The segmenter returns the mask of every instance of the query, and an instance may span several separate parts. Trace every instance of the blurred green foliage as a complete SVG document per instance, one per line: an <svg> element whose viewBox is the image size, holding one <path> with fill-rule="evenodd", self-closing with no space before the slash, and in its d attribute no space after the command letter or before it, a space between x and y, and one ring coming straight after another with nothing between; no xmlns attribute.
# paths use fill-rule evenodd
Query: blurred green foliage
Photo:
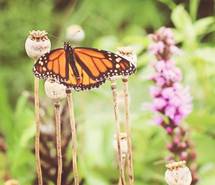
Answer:
<svg viewBox="0 0 215 185"><path fill-rule="evenodd" d="M130 79L129 89L131 97L132 129L133 136L136 185L150 185L165 184L163 176L165 170L163 160L168 154L165 148L168 138L162 129L152 123L150 111L143 107L145 102L150 102L148 77L152 71L149 62L154 59L146 52L149 44L147 33L155 30L161 26L169 26L173 27L177 42L182 49L181 55L175 58L183 71L184 77L184 83L190 87L193 97L193 111L187 120L191 132L191 136L196 147L200 179L199 185L210 185L215 184L215 157L214 153L215 135L214 127L215 123L215 64L215 23L214 12L206 17L199 17L199 11L208 11L202 9L200 0L181 1L177 3L171 0L117 0L102 1L96 0L67 1L49 0L38 1L34 0L0 0L0 107L0 132L3 136L7 147L6 153L0 153L0 185L6 176L19 180L22 185L30 185L35 178L34 163L34 156L32 152L34 132L34 121L33 108L28 101L28 91L32 92L33 87L32 62L26 55L24 49L24 43L29 31L35 29L44 29L48 31L53 47L61 46L65 38L65 30L70 25L79 23L85 30L86 38L82 45L114 50L119 46L131 45L136 48L138 56L138 73ZM76 118L79 125L78 131L79 135L79 160L80 172L87 185L110 185L111 181L117 177L116 166L112 144L114 132L114 125L110 85L108 83L96 91L88 92L74 93L75 102ZM207 0L209 7L211 2ZM45 95L42 89L41 94Z"/></svg>

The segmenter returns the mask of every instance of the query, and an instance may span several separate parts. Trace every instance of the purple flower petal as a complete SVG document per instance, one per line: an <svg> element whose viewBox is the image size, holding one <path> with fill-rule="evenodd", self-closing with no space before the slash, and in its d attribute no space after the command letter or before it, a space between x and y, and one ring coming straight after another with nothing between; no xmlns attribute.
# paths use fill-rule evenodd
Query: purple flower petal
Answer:
<svg viewBox="0 0 215 185"><path fill-rule="evenodd" d="M163 109L166 105L166 101L162 98L155 98L153 102L153 108L154 106L155 110L159 110Z"/></svg>
<svg viewBox="0 0 215 185"><path fill-rule="evenodd" d="M176 108L173 106L167 106L165 109L165 115L171 118L171 119L175 119L174 118L176 112Z"/></svg>

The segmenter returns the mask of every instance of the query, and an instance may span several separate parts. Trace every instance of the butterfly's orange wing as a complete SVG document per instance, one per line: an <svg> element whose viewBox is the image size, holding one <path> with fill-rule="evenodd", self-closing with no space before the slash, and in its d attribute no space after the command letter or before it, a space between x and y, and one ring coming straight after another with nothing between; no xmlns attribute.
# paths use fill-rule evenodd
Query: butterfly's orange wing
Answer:
<svg viewBox="0 0 215 185"><path fill-rule="evenodd" d="M47 53L40 57L36 63L35 63L33 71L36 77L43 79L52 78L56 79L58 82L76 90L82 90L89 89L97 87L98 87L106 80L97 81L93 79L83 70L79 64L75 64L78 70L78 72L81 77L81 78L78 82L69 63L69 61L66 61L66 54L64 49L62 48L58 48L60 49L53 50L49 53Z"/></svg>
<svg viewBox="0 0 215 185"><path fill-rule="evenodd" d="M60 81L66 80L64 79L68 78L68 64L66 61L65 56L65 52L63 48L60 48L58 49L53 50L49 53L47 53L40 57L37 61L34 66L33 71L36 77L44 79L48 79L46 78L51 77L61 80Z"/></svg>
<svg viewBox="0 0 215 185"><path fill-rule="evenodd" d="M108 51L96 49L92 48L77 47L73 49L73 54L75 62L79 64L82 69L86 72L88 76L95 80L97 80L101 81L110 77L123 75L121 76L126 76L130 75L134 73L136 69L134 65L126 59L118 55Z"/></svg>
<svg viewBox="0 0 215 185"><path fill-rule="evenodd" d="M100 81L92 79L82 68L78 63L76 65L78 72L80 76L80 80L78 80L74 77L75 78L71 78L71 75L74 75L72 71L71 67L69 67L70 71L69 79L68 80L64 82L64 84L70 87L72 87L76 90L78 91L80 90L84 91L82 90L89 90L93 88L97 88L98 87L105 82L105 78L104 80L100 80ZM76 85L69 85L74 83L75 81Z"/></svg>
<svg viewBox="0 0 215 185"><path fill-rule="evenodd" d="M55 79L61 83L76 90L82 90L94 88L100 86L108 78L121 75L125 76L133 74L135 71L135 66L124 58L118 55L108 51L101 50L90 48L76 47L78 48L73 48L69 54L70 58L66 60L66 54L65 49L61 48L53 50L49 53L47 53L39 58L35 65L33 70L36 77L44 79L51 78ZM77 72L80 78L77 80L77 73L75 77L74 68L72 68L72 65L77 68Z"/></svg>

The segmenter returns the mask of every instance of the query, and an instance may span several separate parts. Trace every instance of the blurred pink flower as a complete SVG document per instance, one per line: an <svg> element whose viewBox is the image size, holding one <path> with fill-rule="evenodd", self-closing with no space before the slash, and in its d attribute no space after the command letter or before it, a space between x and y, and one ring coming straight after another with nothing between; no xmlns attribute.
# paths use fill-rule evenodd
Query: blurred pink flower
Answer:
<svg viewBox="0 0 215 185"><path fill-rule="evenodd" d="M175 43L171 29L162 27L154 34L150 35L151 39L155 42L148 48L155 56L157 60L152 63L152 65L155 71L151 78L154 82L154 86L150 88L150 93L153 98L152 109L155 113L163 114L165 116L169 119L169 123L165 123L161 115L156 116L155 122L161 124L165 128L168 133L171 133L176 126L192 111L192 99L189 93L189 89L184 87L181 85L182 75L181 70L176 66L175 61L169 58L179 49L175 45Z"/></svg>
<svg viewBox="0 0 215 185"><path fill-rule="evenodd" d="M182 78L182 74L180 69L176 66L175 61L171 59L173 54L179 54L180 51L175 44L172 31L168 28L162 27L155 34L151 34L150 37L153 42L149 48L150 53L154 54L156 60L150 64L154 69L155 73L149 78L155 83L150 89L150 95L154 98L150 108L154 113L154 122L164 128L167 134L171 136L171 143L167 145L168 150L174 155L168 158L170 160L177 160L175 159L185 160L195 165L194 161L196 157L196 154L193 148L192 144L187 136L186 131L187 130L182 127L181 123L189 114L192 110L192 97L190 96L189 89L181 84ZM192 168L192 172L193 180L192 185L196 184L198 180L196 172L196 168Z"/></svg>
<svg viewBox="0 0 215 185"><path fill-rule="evenodd" d="M158 85L163 86L163 85L172 83L176 82L180 82L182 79L182 75L180 69L176 67L174 62L169 60L165 61L161 60L162 61L158 61L154 64L154 68L157 73L155 73L152 77L157 84Z"/></svg>
<svg viewBox="0 0 215 185"><path fill-rule="evenodd" d="M153 106L155 110L159 110L164 108L166 106L167 102L164 100L166 99L164 99L160 97L161 98L154 98L153 105L155 106Z"/></svg>
<svg viewBox="0 0 215 185"><path fill-rule="evenodd" d="M165 61L161 60L162 61L157 61L154 66L157 72L161 72L165 70Z"/></svg>
<svg viewBox="0 0 215 185"><path fill-rule="evenodd" d="M163 122L163 117L160 115L156 115L154 118L155 123L159 125Z"/></svg>
<svg viewBox="0 0 215 185"><path fill-rule="evenodd" d="M150 86L150 95L154 97L155 97L161 94L161 88L156 86L152 86L151 88Z"/></svg>
<svg viewBox="0 0 215 185"><path fill-rule="evenodd" d="M176 115L176 107L169 105L167 107L166 105L165 112L164 110L165 115L172 119L174 119L175 113Z"/></svg>
<svg viewBox="0 0 215 185"><path fill-rule="evenodd" d="M163 42L160 41L160 42L155 43L150 46L149 50L152 54L161 53L162 53L164 49L164 45Z"/></svg>

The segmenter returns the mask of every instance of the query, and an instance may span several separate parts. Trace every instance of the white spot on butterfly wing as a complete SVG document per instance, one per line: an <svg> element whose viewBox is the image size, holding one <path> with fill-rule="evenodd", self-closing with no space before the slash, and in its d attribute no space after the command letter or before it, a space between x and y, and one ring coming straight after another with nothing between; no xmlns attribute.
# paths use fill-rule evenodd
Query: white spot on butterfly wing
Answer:
<svg viewBox="0 0 215 185"><path fill-rule="evenodd" d="M116 62L120 62L122 60L119 56L117 59L116 57Z"/></svg>
<svg viewBox="0 0 215 185"><path fill-rule="evenodd" d="M120 65L118 64L116 64L116 68L120 68Z"/></svg>

